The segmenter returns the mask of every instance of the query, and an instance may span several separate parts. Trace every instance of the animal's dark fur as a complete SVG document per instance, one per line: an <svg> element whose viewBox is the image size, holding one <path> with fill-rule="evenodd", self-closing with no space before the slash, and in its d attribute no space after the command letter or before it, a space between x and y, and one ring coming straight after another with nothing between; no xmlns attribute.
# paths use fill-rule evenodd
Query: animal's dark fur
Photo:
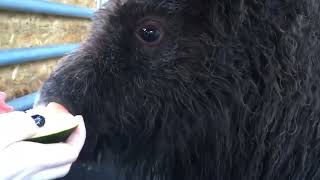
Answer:
<svg viewBox="0 0 320 180"><path fill-rule="evenodd" d="M172 0L113 0L96 14L91 34L79 49L65 58L42 88L40 104L54 101L64 104L72 113L84 115L88 132L88 138L82 156L114 167L114 172L130 179L171 180L188 180L237 179L241 180L304 179L320 179L320 7L319 0ZM159 45L150 47L139 43L134 34L135 29L143 18L156 19L161 22L166 30L165 37Z"/></svg>

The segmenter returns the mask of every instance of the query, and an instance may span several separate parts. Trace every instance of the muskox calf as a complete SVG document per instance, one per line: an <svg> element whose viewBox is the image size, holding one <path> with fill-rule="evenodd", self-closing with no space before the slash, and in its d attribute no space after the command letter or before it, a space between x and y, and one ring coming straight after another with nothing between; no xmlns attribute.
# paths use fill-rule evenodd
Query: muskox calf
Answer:
<svg viewBox="0 0 320 180"><path fill-rule="evenodd" d="M96 15L89 38L76 51L66 56L41 89L40 105L53 101L63 104L74 114L82 114L85 119L88 132L87 141L78 163L93 164L96 168L109 170L114 179L141 180L270 180L280 179L301 180L320 179L320 0L121 0L110 0Z"/></svg>

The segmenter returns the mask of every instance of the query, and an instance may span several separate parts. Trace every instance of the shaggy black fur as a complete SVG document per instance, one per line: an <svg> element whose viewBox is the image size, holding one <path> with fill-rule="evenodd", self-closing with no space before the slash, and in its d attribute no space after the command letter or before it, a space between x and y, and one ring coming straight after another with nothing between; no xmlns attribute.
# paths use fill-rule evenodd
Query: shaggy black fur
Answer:
<svg viewBox="0 0 320 180"><path fill-rule="evenodd" d="M114 173L125 179L152 180L224 180L235 179L239 180L308 179L320 179L320 1L316 0L130 0L112 0L97 13L90 36L79 49L66 57L44 85L41 92L40 105L53 101L64 104L74 114L84 115L88 132L88 138L79 162L98 161L104 167L110 167ZM162 41L152 46L142 43L135 35L136 28L147 19L161 23L164 33Z"/></svg>

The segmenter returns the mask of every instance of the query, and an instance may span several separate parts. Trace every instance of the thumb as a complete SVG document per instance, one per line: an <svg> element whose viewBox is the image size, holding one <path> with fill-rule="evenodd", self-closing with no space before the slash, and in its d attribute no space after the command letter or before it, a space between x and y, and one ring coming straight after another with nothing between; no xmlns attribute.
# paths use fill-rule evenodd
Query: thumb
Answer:
<svg viewBox="0 0 320 180"><path fill-rule="evenodd" d="M37 132L38 128L31 116L23 112L21 112L16 111L10 113L0 114L0 150L1 150L13 143L23 140L32 136Z"/></svg>

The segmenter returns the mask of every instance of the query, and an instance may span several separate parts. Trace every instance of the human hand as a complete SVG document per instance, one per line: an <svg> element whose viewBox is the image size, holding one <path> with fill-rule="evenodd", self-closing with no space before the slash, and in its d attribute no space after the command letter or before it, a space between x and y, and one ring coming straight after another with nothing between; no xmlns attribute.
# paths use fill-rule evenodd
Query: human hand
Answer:
<svg viewBox="0 0 320 180"><path fill-rule="evenodd" d="M42 107L36 108L27 113L21 112L15 112L0 114L0 179L42 179L52 179L65 176L69 171L72 164L77 158L83 146L85 140L86 134L84 123L81 116L73 116L61 105L55 103L51 103L46 107ZM71 118L75 118L80 122L77 128L64 143L49 144L45 144L23 141L25 139L29 138L35 134L39 128L35 125L34 120L30 117L31 112L43 115L46 119L50 118L55 119L62 118L67 120Z"/></svg>
<svg viewBox="0 0 320 180"><path fill-rule="evenodd" d="M2 113L6 113L12 111L13 109L12 107L5 104L6 93L5 95L5 93L0 91L0 114Z"/></svg>

